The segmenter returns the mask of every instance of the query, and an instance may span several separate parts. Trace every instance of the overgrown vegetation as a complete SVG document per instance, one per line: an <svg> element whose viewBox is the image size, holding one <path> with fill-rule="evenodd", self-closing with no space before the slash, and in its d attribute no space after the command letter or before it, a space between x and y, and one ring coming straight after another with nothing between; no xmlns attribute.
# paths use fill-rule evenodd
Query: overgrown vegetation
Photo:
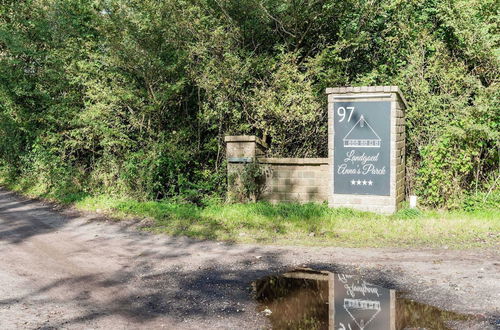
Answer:
<svg viewBox="0 0 500 330"><path fill-rule="evenodd" d="M471 200L498 190L500 138L499 70L499 3L495 0L374 0L370 1L298 0L197 0L189 1L167 0L28 0L22 1L0 0L0 161L4 178L56 195L93 194L111 194L143 200L157 200L179 196L199 204L206 195L224 195L225 177L223 135L228 134L257 134L271 142L270 154L276 156L326 156L326 87L350 85L399 85L408 100L407 125L408 193L418 193L425 204L436 207L461 207Z"/></svg>
<svg viewBox="0 0 500 330"><path fill-rule="evenodd" d="M227 197L227 202L256 202L259 198L265 187L264 183L265 179L265 174L266 168L254 160L253 162L241 164L240 168L228 174L228 185L229 189Z"/></svg>

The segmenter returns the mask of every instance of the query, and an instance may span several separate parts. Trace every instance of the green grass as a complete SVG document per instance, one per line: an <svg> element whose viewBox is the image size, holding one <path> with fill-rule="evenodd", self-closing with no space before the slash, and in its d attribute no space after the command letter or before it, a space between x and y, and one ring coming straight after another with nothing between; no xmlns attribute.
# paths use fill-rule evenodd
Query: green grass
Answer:
<svg viewBox="0 0 500 330"><path fill-rule="evenodd" d="M264 202L249 204L226 204L220 201L208 201L204 207L169 200L141 202L132 199L113 197L108 195L92 196L82 193L42 193L43 189L32 186L28 188L21 185L12 184L7 187L33 197L43 197L65 204L72 204L79 209L104 213L116 219L135 218L147 218L152 220L145 229L157 233L164 233L172 235L182 235L195 238L250 243L360 247L433 247L464 248L491 247L500 245L500 212L498 207L468 211L452 211L403 209L393 216L386 216L343 208L332 209L320 204L307 204L285 203L274 205Z"/></svg>
<svg viewBox="0 0 500 330"><path fill-rule="evenodd" d="M142 202L105 196L97 196L83 198L75 204L79 209L104 212L116 218L136 217L153 219L150 226L145 228L153 232L201 238L250 243L254 242L272 244L368 247L439 247L460 248L486 247L498 245L500 240L500 212L496 210L483 210L471 212L457 211L422 211L405 209L392 216L385 216L367 212L361 212L343 208L331 209L325 205L285 203L274 205L264 202L249 204L227 204L215 202L202 207L170 201Z"/></svg>

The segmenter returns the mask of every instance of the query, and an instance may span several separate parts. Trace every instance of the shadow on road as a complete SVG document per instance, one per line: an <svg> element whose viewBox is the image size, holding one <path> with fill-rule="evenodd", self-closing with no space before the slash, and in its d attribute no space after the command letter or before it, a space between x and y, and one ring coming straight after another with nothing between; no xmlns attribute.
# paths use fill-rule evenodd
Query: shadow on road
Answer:
<svg viewBox="0 0 500 330"><path fill-rule="evenodd" d="M77 328L158 328L164 326L168 328L238 328L243 324L248 328L262 328L269 325L264 317L258 313L251 292L251 282L261 277L290 270L296 265L340 273L358 273L361 269L305 259L303 254L293 261L293 253L285 249L259 247L150 234L137 231L134 222L114 224L76 215L64 215L37 201L24 200L7 190L0 190L0 323L23 328L28 321L29 327L46 329L66 327ZM389 288L400 289L391 274L377 271L364 273L365 278L375 284ZM338 260L334 254L322 260Z"/></svg>

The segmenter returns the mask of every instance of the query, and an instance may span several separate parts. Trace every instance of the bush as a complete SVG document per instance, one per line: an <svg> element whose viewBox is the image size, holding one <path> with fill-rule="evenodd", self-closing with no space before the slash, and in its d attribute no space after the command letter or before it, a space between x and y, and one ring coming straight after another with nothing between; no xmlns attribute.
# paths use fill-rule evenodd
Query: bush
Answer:
<svg viewBox="0 0 500 330"><path fill-rule="evenodd" d="M0 7L0 160L21 178L30 177L52 190L61 184L91 192L111 192L143 199L168 198L178 195L200 204L205 195L225 192L224 134L257 134L271 142L269 156L324 157L327 153L327 115L325 87L372 85L399 85L409 102L406 125L407 147L407 192L419 194L424 204L436 207L459 207L469 192L486 192L499 171L500 112L498 80L500 69L498 53L498 6L495 0L410 1L380 0L376 6L366 1L210 1L145 0L141 1L48 0L44 1L3 1ZM256 194L255 188L247 187L247 193Z"/></svg>
<svg viewBox="0 0 500 330"><path fill-rule="evenodd" d="M472 194L466 197L463 202L462 207L464 210L470 212L484 210L498 210L500 203L500 191L493 191L485 193Z"/></svg>

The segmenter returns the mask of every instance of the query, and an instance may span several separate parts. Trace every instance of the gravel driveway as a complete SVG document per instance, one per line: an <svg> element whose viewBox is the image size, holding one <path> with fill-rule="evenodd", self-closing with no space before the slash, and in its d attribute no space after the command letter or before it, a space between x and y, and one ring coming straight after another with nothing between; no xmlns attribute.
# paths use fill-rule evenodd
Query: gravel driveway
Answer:
<svg viewBox="0 0 500 330"><path fill-rule="evenodd" d="M250 292L250 282L259 277L292 269L297 266L305 266L320 270L360 272L375 283L407 292L409 296L420 301L458 312L480 314L494 322L500 318L500 258L497 250L451 250L369 249L257 246L194 240L186 238L151 234L138 231L134 223L106 221L94 214L82 214L73 210L56 210L53 205L22 198L4 189L0 189L0 329L62 328L145 329L165 328L172 329L256 329L269 327L267 319L258 313Z"/></svg>

